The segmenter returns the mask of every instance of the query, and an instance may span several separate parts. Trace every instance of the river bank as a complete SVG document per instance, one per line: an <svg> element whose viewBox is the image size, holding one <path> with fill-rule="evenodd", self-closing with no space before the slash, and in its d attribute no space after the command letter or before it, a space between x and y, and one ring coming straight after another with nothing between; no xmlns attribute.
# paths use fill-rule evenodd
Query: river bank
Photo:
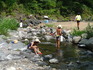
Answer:
<svg viewBox="0 0 93 70"><path fill-rule="evenodd" d="M55 27L60 24L61 25L63 26L63 29L72 29L70 30L76 29L77 25L75 21L71 21L67 22L59 22L47 23L43 23L38 26L48 24L53 24L54 26ZM86 29L85 28L89 25L87 24L93 25L93 22L83 21L81 21L80 24L80 30Z"/></svg>
<svg viewBox="0 0 93 70"><path fill-rule="evenodd" d="M90 67L85 69L88 70L90 68L92 68L93 69L91 66L93 65L92 62L91 57L92 59L93 55L92 57L92 52L84 50L85 51L79 51L81 50L77 49L77 46L75 45L73 45L66 40L65 39L64 44L61 45L61 49L59 50L62 50L58 53L55 51L56 50L55 47L55 37L50 35L49 32L50 34L50 28L46 27L39 27L39 28L35 26L35 27L19 28L18 27L17 31L13 30L8 30L9 36L7 36L1 35L0 38L0 47L1 45L0 50L0 59L1 63L0 64L1 70L63 70L61 69L65 70L70 69L75 70L73 69L79 70L76 68L82 69L82 66L84 69L86 65L90 65L88 66ZM27 44L31 42L33 38L37 38L36 37L40 39L41 40L40 47L41 45L40 50L42 50L43 54L43 56L36 56L32 51L28 50L27 49ZM50 56L48 62L46 62L46 60L48 57L45 57L51 54L52 56L51 58ZM15 40L19 41L17 43L13 43L14 39ZM81 61L85 58L87 58L88 56L89 58L84 61ZM78 65L79 62L82 65ZM79 58L79 53L81 54ZM50 63L51 61L52 59L52 63ZM89 59L90 57L90 60L87 60ZM84 55L83 57L81 56ZM54 61L56 60L57 62ZM58 56L56 55L58 54ZM91 59L91 63L90 61ZM85 66L84 64L85 62ZM54 30L55 32L55 29ZM89 62L86 62L87 61ZM51 64L48 64L49 63ZM55 69L56 68L58 69Z"/></svg>

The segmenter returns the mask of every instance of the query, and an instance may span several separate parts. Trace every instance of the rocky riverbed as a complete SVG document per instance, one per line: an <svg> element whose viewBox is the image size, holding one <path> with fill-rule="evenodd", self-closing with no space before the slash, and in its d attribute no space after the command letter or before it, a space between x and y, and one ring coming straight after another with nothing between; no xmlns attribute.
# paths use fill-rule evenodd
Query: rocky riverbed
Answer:
<svg viewBox="0 0 93 70"><path fill-rule="evenodd" d="M78 57L81 59L84 57L82 56L80 56L80 57L76 54L77 52L83 55L84 55L85 59L86 58L88 54L88 57L92 57L92 55L93 53L88 51L78 52L78 48L76 51L75 49L73 50L74 47L71 48L70 44L69 46L68 44L73 42L76 43L78 43L81 39L81 37L74 37L70 36L69 31L64 30L65 34L64 42L67 43L69 43L62 46L63 50L62 53L60 50L60 54L61 56L57 58L53 56L57 54L52 55L52 54L54 50L53 48L55 47L55 37L51 35L50 36L51 31L50 28L43 26L43 27L41 26L40 28L36 27L19 28L18 27L17 31L13 30L8 30L9 36L0 35L0 69L3 70L58 70L63 69L65 70L70 69L75 70L72 68L80 68L85 66L88 65L91 66L88 68L91 68L90 70L93 69L93 68L92 68L91 67L92 64L93 66L92 62L88 61L84 61L84 62L81 61L76 58ZM42 47L39 48L42 49L42 53L44 51L44 53L42 57L42 55L35 55L32 51L27 49L27 44L33 40L35 38L39 38L41 41L41 43L40 43ZM75 59L76 59L77 59L75 62L71 61ZM45 54L46 54L47 51L50 54L44 55ZM53 33L55 30L56 29L52 29ZM63 56L68 58L63 59ZM46 59L48 59L48 62L45 62ZM52 65L51 64L54 64L56 64L57 62L57 65ZM67 51L70 54L66 54ZM80 63L82 65L77 65ZM65 62L63 61L68 60ZM52 63L50 64L49 65L48 63L49 63ZM44 50L43 48L43 47L45 48ZM67 50L68 48L70 50ZM59 60L62 59L61 61ZM51 67L52 66L53 66L53 68ZM66 50L64 50L65 48ZM86 65L84 65L85 63ZM52 51L49 51L50 50ZM60 63L61 62L63 63Z"/></svg>
<svg viewBox="0 0 93 70"><path fill-rule="evenodd" d="M9 30L9 36L0 35L0 70L56 70L55 68L51 68L51 67L46 65L48 64L44 62L42 56L38 55L35 55L31 50L27 50L27 44L22 43L25 42L29 43L29 40L27 39L31 39L37 36L34 35L37 35L40 31L35 29L31 29L33 32L34 33L28 33L31 31L29 31L30 29L28 28L20 28L16 31Z"/></svg>

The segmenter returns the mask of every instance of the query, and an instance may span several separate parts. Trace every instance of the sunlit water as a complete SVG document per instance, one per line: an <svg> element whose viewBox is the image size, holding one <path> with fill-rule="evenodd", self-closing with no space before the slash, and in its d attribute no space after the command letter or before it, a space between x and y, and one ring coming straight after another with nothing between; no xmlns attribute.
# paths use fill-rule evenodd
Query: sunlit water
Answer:
<svg viewBox="0 0 93 70"><path fill-rule="evenodd" d="M55 58L59 60L59 63L57 64L52 64L48 62L48 60L45 61L52 67L63 70L93 70L93 66L92 68L93 62L93 55L91 55L91 56L86 53L87 50L79 48L77 46L70 43L66 43L65 41L65 43L61 43L61 47L59 51L56 50L55 43L46 42L48 43L44 44L46 43L39 44L40 48L41 52L42 50L43 55L45 55L52 54L53 56L53 58ZM89 64L84 65L84 63L86 63L87 62L91 63L90 66ZM88 67L89 65L90 68L88 68ZM85 66L87 65L88 65L88 66Z"/></svg>

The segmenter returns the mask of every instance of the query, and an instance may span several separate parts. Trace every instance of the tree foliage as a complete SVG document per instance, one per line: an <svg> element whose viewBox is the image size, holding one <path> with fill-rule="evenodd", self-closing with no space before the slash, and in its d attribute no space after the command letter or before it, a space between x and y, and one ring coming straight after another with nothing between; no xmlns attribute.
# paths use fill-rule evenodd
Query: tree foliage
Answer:
<svg viewBox="0 0 93 70"><path fill-rule="evenodd" d="M87 8L89 11L93 11L93 0L0 0L0 6L1 4L0 9L1 13L2 11L9 12L9 13L18 8L17 6L23 5L24 8L28 11L33 14L45 14L49 15L52 14L50 15L54 14L58 14L63 16L67 16L71 14L77 14L78 12L82 14L84 13L88 13L83 11L86 11ZM90 12L91 14L93 13L91 12Z"/></svg>

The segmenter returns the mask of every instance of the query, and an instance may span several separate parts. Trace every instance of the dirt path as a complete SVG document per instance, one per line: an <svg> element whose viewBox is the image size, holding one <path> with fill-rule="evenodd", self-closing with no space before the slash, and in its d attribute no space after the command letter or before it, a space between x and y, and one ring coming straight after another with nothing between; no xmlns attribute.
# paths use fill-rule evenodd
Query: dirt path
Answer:
<svg viewBox="0 0 93 70"><path fill-rule="evenodd" d="M56 25L56 26L60 24L61 26L62 24L63 28L68 29L72 29L77 28L77 26L76 22L59 22L54 24ZM89 25L93 25L93 22L84 22L80 22L80 30L82 30L86 28L88 24L89 23L91 24ZM52 22L52 24L53 24L53 23Z"/></svg>
<svg viewBox="0 0 93 70"><path fill-rule="evenodd" d="M72 29L70 30L77 28L77 26L76 22L71 21L69 22L59 22L55 23L57 22L53 23L46 23L49 24L53 24L55 27L60 24L61 25L62 25L64 29ZM80 22L80 30L82 30L86 28L88 24L89 23L91 24L89 25L93 25L93 22L84 22ZM40 25L42 25L46 24L44 23L42 24Z"/></svg>

